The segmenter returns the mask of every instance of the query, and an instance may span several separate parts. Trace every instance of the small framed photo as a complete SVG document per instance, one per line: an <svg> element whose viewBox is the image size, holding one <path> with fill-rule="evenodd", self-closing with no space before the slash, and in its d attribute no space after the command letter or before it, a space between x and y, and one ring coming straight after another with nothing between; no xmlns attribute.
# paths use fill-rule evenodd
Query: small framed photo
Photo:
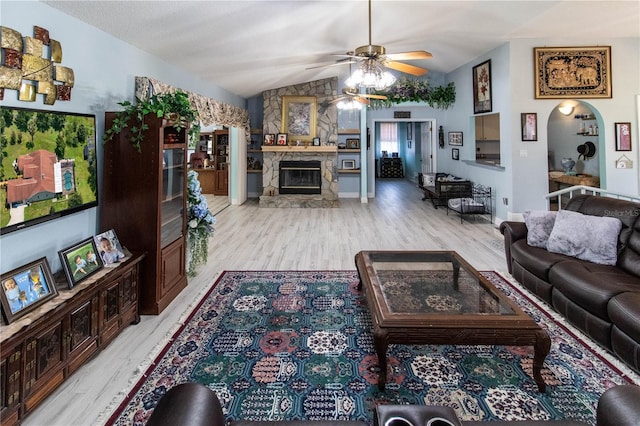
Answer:
<svg viewBox="0 0 640 426"><path fill-rule="evenodd" d="M355 168L355 160L348 160L344 159L346 160L342 160L342 169L349 170L354 170Z"/></svg>
<svg viewBox="0 0 640 426"><path fill-rule="evenodd" d="M451 131L453 132L448 132L448 141L449 145L458 146L462 146L463 144L463 132L459 131Z"/></svg>
<svg viewBox="0 0 640 426"><path fill-rule="evenodd" d="M0 278L2 285L2 290L0 293L0 300L5 320L7 324L27 314L46 301L54 297L58 294L47 260L44 257L35 261L4 274Z"/></svg>
<svg viewBox="0 0 640 426"><path fill-rule="evenodd" d="M102 269L103 265L102 259L97 254L97 250L94 238L91 237L61 251L58 251L68 283L70 289L88 277Z"/></svg>
<svg viewBox="0 0 640 426"><path fill-rule="evenodd" d="M275 141L275 134L265 134L263 138L263 145L274 145Z"/></svg>
<svg viewBox="0 0 640 426"><path fill-rule="evenodd" d="M453 148L452 151L452 159L455 160L459 160L459 149L455 148Z"/></svg>
<svg viewBox="0 0 640 426"><path fill-rule="evenodd" d="M287 145L287 134L285 133L278 133L277 136L276 144L281 146L286 145Z"/></svg>
<svg viewBox="0 0 640 426"><path fill-rule="evenodd" d="M318 137L314 137L313 140L313 146L319 146L321 145L320 140L320 138Z"/></svg>
<svg viewBox="0 0 640 426"><path fill-rule="evenodd" d="M521 113L521 131L522 141L537 141L537 113Z"/></svg>
<svg viewBox="0 0 640 426"><path fill-rule="evenodd" d="M359 149L360 145L360 140L357 138L349 138L351 139L346 139L346 148L349 149Z"/></svg>
<svg viewBox="0 0 640 426"><path fill-rule="evenodd" d="M615 140L616 145L615 147L616 151L632 151L631 138L631 122L616 122L615 125Z"/></svg>
<svg viewBox="0 0 640 426"><path fill-rule="evenodd" d="M116 264L126 257L123 248L116 235L115 231L112 229L97 235L93 237L100 257L105 267L116 266Z"/></svg>

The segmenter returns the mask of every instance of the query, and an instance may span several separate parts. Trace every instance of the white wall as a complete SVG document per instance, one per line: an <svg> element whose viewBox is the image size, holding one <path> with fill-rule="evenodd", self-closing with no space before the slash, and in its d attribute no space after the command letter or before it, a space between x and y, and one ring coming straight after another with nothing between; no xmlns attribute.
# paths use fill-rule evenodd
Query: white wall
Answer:
<svg viewBox="0 0 640 426"><path fill-rule="evenodd" d="M37 1L3 1L1 7L0 25L11 28L27 36L32 36L34 24L47 29L51 37L61 42L63 54L62 65L73 68L75 76L75 84L69 102L57 102L52 106L44 105L40 94L36 102L22 102L17 100L17 91L5 90L3 105L39 109L95 114L97 121L97 137L100 142L104 129L104 112L121 109L116 103L126 100L134 101L134 76L145 76L154 78L181 88L241 107L246 107L244 99L193 77L184 71L170 65L101 31ZM42 257L47 257L54 272L61 267L56 252L98 232L98 209L94 208L68 216L4 235L0 239L1 273ZM98 142L99 176L102 170L102 151Z"/></svg>

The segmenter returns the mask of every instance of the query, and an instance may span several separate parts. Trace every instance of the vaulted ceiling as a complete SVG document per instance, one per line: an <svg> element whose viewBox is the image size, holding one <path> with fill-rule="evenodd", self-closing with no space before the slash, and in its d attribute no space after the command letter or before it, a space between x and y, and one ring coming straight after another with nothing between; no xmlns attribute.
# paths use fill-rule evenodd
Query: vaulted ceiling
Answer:
<svg viewBox="0 0 640 426"><path fill-rule="evenodd" d="M341 54L368 43L368 6L366 0L158 1L42 1L47 4L216 85L243 97L252 97L266 90L333 76L344 77L349 71L348 64L308 70L312 66L332 63L338 58L330 54ZM408 62L438 72L449 72L509 40L521 38L555 38L572 41L572 45L592 45L606 38L640 37L640 2L636 0L614 1L537 0L519 1L488 1L372 0L372 43L385 46L388 53L425 49L433 54L433 59Z"/></svg>

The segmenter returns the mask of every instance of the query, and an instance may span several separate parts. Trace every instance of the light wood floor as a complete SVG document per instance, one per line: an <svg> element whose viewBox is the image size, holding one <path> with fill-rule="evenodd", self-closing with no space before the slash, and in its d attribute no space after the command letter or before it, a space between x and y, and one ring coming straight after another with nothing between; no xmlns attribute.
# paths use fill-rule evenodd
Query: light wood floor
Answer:
<svg viewBox="0 0 640 426"><path fill-rule="evenodd" d="M495 270L507 276L501 235L487 220L472 220L461 223L458 215L451 213L448 217L444 208L436 210L426 201L421 201L422 192L412 183L400 180L378 180L377 197L364 204L356 199L342 199L340 209L288 209L258 208L258 200L251 200L241 206L229 206L216 215L216 231L209 245L209 261L172 304L159 316L143 316L140 324L129 327L102 352L73 375L33 413L25 419L24 425L84 425L101 424L109 417L104 415L114 400L130 389L132 377L137 379L160 349L166 337L178 327L181 320L223 270L355 270L354 256L359 250L391 249L433 250L437 249L456 250L478 270Z"/></svg>

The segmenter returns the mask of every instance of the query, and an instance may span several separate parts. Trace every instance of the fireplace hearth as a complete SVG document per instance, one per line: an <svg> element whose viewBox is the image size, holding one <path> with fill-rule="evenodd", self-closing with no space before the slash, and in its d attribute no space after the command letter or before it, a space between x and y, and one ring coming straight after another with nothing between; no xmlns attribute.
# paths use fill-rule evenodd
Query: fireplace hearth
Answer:
<svg viewBox="0 0 640 426"><path fill-rule="evenodd" d="M279 194L321 194L321 161L280 161L279 168Z"/></svg>

